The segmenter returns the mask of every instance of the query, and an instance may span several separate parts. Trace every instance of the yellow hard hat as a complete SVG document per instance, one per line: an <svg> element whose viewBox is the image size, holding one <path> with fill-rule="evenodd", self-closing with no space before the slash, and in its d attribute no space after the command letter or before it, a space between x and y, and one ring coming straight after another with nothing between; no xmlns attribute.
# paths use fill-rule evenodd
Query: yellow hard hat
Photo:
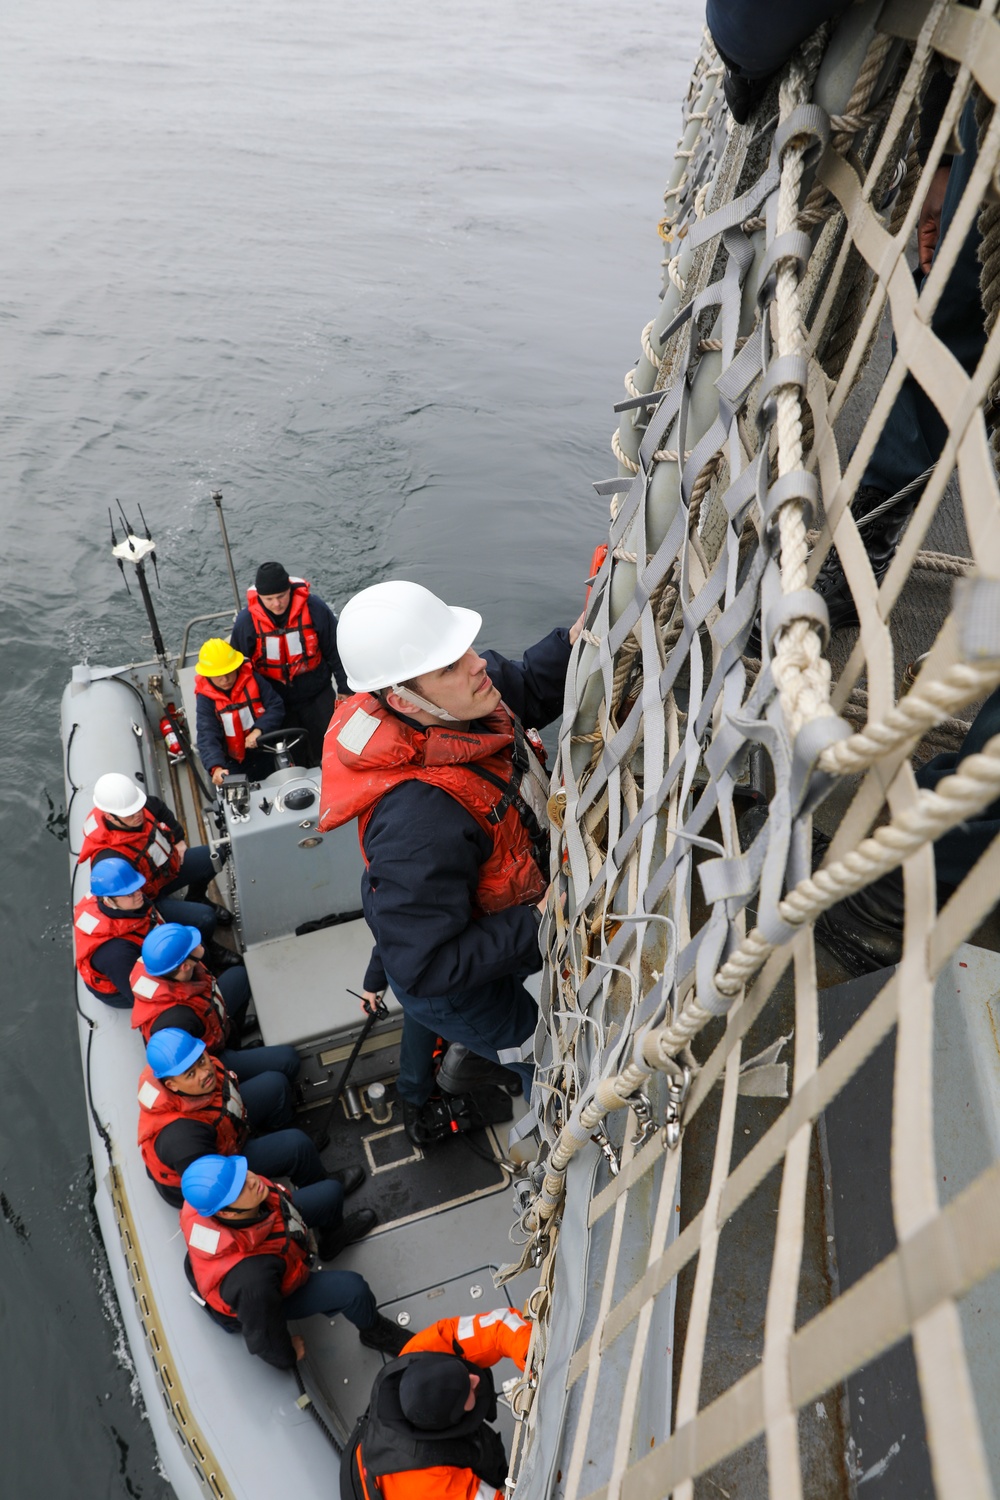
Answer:
<svg viewBox="0 0 1000 1500"><path fill-rule="evenodd" d="M224 676L240 667L246 658L222 638L214 638L203 642L195 669L201 677L213 677Z"/></svg>

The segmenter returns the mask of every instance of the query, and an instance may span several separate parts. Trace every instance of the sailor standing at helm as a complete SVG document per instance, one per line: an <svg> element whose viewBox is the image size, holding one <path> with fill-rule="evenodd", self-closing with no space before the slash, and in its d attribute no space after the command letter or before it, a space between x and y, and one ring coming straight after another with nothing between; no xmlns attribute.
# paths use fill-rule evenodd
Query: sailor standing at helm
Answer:
<svg viewBox="0 0 1000 1500"><path fill-rule="evenodd" d="M397 581L371 586L347 602L340 619L339 646L355 696L338 705L324 748L320 829L335 828L357 816L366 870L362 880L362 903L377 946L363 984L369 993L391 985L405 1012L398 1087L409 1137L426 1143L444 1133L434 1100L433 1049L438 1035L516 1070L529 1087L533 1069L524 1061L537 1021L537 1007L521 981L541 966L538 933L548 883L547 778L522 726L547 724L561 713L569 652L583 625L557 629L527 651L521 663L472 649L482 618L473 610L451 607L416 583Z"/></svg>
<svg viewBox="0 0 1000 1500"><path fill-rule="evenodd" d="M228 775L242 772L254 780L265 779L274 768L274 761L256 747L261 735L281 727L285 719L283 703L273 686L253 670L242 654L222 639L213 638L202 645L195 671L197 750L204 765L216 786L221 786Z"/></svg>
<svg viewBox="0 0 1000 1500"><path fill-rule="evenodd" d="M337 617L304 579L289 576L281 562L265 562L257 570L254 586L247 590L247 607L235 618L230 643L249 660L256 671L270 681L285 703L285 724L307 730L310 766L320 764L324 735L335 707L334 681L340 694L349 690L337 646Z"/></svg>

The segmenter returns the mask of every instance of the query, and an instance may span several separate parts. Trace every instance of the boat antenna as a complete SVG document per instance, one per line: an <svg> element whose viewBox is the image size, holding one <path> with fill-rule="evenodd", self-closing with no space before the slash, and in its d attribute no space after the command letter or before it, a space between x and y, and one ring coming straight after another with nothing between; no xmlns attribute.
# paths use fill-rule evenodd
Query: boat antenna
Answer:
<svg viewBox="0 0 1000 1500"><path fill-rule="evenodd" d="M210 494L215 505L235 604L237 613L242 609L242 601L233 564L222 504L222 491L216 489Z"/></svg>
<svg viewBox="0 0 1000 1500"><path fill-rule="evenodd" d="M112 546L112 553L115 557L124 582L125 582L127 592L131 597L131 590L129 586L123 560L117 554L118 541L115 529L112 510L109 505L109 519L111 532Z"/></svg>
<svg viewBox="0 0 1000 1500"><path fill-rule="evenodd" d="M143 517L143 524L146 529L146 537L138 536L133 530L125 514L120 501L116 500L126 534L123 541L117 542L113 517L111 517L112 541L112 554L125 574L124 564L129 563L134 567L142 599L151 629L153 645L158 659L165 672L172 676L157 618L155 612L145 571L146 561L153 561L155 570L155 545Z"/></svg>
<svg viewBox="0 0 1000 1500"><path fill-rule="evenodd" d="M142 524L145 530L145 539L152 542L151 531L142 511L141 504L137 503L137 507ZM155 550L151 554L150 559L153 565L157 588L161 587L158 572L158 567Z"/></svg>

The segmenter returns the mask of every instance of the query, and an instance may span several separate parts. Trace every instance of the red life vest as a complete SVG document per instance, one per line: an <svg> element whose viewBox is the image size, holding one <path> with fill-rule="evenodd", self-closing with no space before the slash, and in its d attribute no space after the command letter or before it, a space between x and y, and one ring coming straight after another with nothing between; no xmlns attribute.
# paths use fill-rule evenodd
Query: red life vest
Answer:
<svg viewBox="0 0 1000 1500"><path fill-rule="evenodd" d="M167 1126L179 1120L196 1120L212 1127L216 1136L215 1152L220 1155L235 1155L241 1153L250 1133L245 1106L238 1091L236 1075L227 1070L217 1058L213 1058L216 1075L216 1086L211 1096L198 1098L169 1090L162 1081L157 1079L147 1064L141 1075L138 1092L139 1107L138 1141L145 1166L156 1182L169 1187L180 1188L180 1175L161 1161L155 1150L156 1139Z"/></svg>
<svg viewBox="0 0 1000 1500"><path fill-rule="evenodd" d="M149 975L141 956L131 972L130 979L134 1000L131 1016L132 1027L140 1029L145 1044L149 1042L153 1024L162 1013L176 1005L186 1006L196 1014L204 1027L202 1039L210 1053L219 1053L227 1043L230 1026L225 1004L214 978L201 962L197 961L192 979L185 981Z"/></svg>
<svg viewBox="0 0 1000 1500"><path fill-rule="evenodd" d="M357 816L363 856L365 830L377 803L389 790L412 778L446 790L476 820L493 841L492 852L480 869L476 898L479 913L495 913L516 905L537 902L547 888L543 798L545 782L518 721L503 703L474 728L460 729L445 725L416 729L385 708L375 696L362 693L345 700L336 709L324 742L320 831L338 827Z"/></svg>
<svg viewBox="0 0 1000 1500"><path fill-rule="evenodd" d="M144 938L160 919L152 907L132 913L124 912L114 918L102 910L94 894L89 894L78 903L74 910L74 937L76 966L86 985L100 995L113 995L117 993L116 985L105 975L92 966L92 955L104 943L112 939L121 938L133 942L139 951Z"/></svg>
<svg viewBox="0 0 1000 1500"><path fill-rule="evenodd" d="M253 728L254 720L264 715L265 707L255 679L254 668L245 660L240 667L234 683L228 692L221 692L212 681L195 674L195 692L207 697L212 701L221 724L228 752L236 762L242 763L245 757L245 741L247 733Z"/></svg>
<svg viewBox="0 0 1000 1500"><path fill-rule="evenodd" d="M91 859L100 851L109 850L127 859L146 878L148 895L154 899L164 885L177 876L181 863L181 857L174 847L168 826L155 818L148 807L144 805L142 826L134 829L116 827L108 823L106 815L94 807L83 824L84 837L79 856L79 862Z"/></svg>
<svg viewBox="0 0 1000 1500"><path fill-rule="evenodd" d="M228 1273L246 1257L256 1255L276 1255L285 1262L280 1294L287 1296L304 1284L309 1277L310 1239L309 1230L285 1189L265 1178L270 1190L264 1204L268 1211L265 1217L251 1225L244 1226L215 1217L205 1219L186 1200L180 1212L180 1220L198 1292L210 1307L227 1316L236 1317L234 1310L223 1300L219 1288Z"/></svg>
<svg viewBox="0 0 1000 1500"><path fill-rule="evenodd" d="M291 598L284 625L277 625L261 603L255 586L247 589L247 605L257 634L252 662L256 670L273 681L285 685L294 677L316 670L323 664L317 633L313 625L308 599L311 586L304 579L290 578Z"/></svg>

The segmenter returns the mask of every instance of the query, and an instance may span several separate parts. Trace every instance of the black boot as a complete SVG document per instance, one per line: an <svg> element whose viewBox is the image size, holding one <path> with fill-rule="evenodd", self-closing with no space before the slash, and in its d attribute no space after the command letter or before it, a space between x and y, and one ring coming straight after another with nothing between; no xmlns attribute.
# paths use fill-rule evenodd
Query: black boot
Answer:
<svg viewBox="0 0 1000 1500"><path fill-rule="evenodd" d="M462 1044L452 1043L448 1048L438 1072L437 1083L440 1090L448 1094L460 1094L477 1091L482 1084L503 1087L510 1095L522 1094L522 1084L519 1076L499 1063L475 1054Z"/></svg>
<svg viewBox="0 0 1000 1500"><path fill-rule="evenodd" d="M902 500L867 527L861 529L861 535L876 582L880 586L889 568L919 498L919 491ZM858 624L857 608L836 551L832 549L821 567L813 588L825 600L829 614L831 631ZM850 507L856 520L860 520L881 505L888 497L884 491L873 486L860 486Z"/></svg>
<svg viewBox="0 0 1000 1500"><path fill-rule="evenodd" d="M378 1223L378 1215L372 1209L361 1209L344 1217L336 1228L323 1230L318 1235L318 1248L319 1256L322 1261L330 1261L351 1244L362 1238L372 1231Z"/></svg>
<svg viewBox="0 0 1000 1500"><path fill-rule="evenodd" d="M821 915L816 924L816 936L836 959L851 973L858 976L895 965L901 959L905 913L905 903L901 871L894 870L837 904Z"/></svg>
<svg viewBox="0 0 1000 1500"><path fill-rule="evenodd" d="M217 976L228 969L242 965L242 958L211 938L204 944L205 950L205 961L209 969Z"/></svg>
<svg viewBox="0 0 1000 1500"><path fill-rule="evenodd" d="M409 1140L420 1148L442 1141L451 1131L451 1123L448 1111L440 1098L431 1098L421 1105L415 1105L404 1099L402 1101L404 1130Z"/></svg>
<svg viewBox="0 0 1000 1500"><path fill-rule="evenodd" d="M380 1313L373 1324L367 1329L359 1330L359 1339L363 1346L387 1354L393 1358L398 1357L409 1340L410 1336L407 1331Z"/></svg>

